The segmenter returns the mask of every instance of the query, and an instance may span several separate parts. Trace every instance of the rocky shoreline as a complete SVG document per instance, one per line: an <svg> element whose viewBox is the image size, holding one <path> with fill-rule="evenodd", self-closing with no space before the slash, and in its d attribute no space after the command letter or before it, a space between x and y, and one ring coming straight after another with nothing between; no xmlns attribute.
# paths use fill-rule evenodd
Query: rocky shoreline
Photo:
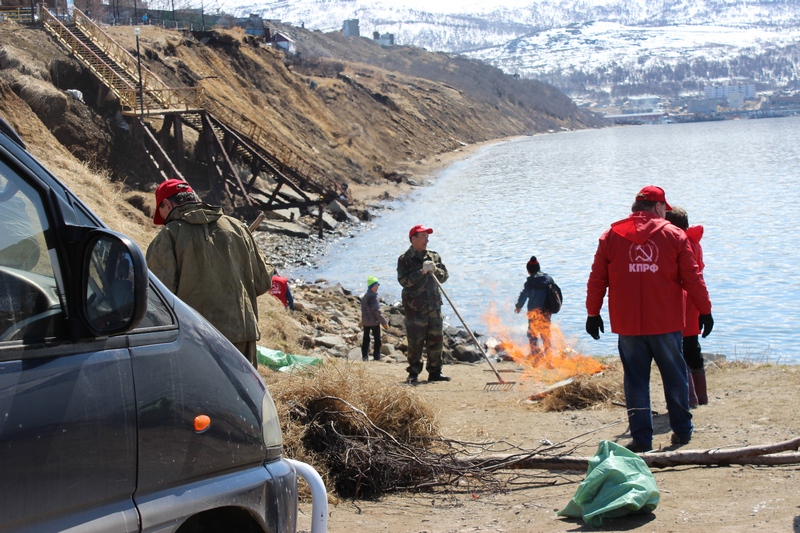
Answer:
<svg viewBox="0 0 800 533"><path fill-rule="evenodd" d="M280 272L284 273L306 267L314 266L323 255L334 245L344 239L356 237L358 233L368 228L369 221L375 217L374 212L366 209L360 210L358 217L352 214L345 208L341 207L344 214L337 220L327 214L322 239L318 235L315 216L307 215L290 220L279 218L263 221L254 235L256 242L268 261ZM383 209L382 205L371 208L377 211Z"/></svg>
<svg viewBox="0 0 800 533"><path fill-rule="evenodd" d="M293 283L291 288L295 303L295 310L291 315L301 326L304 332L300 341L307 355L325 358L338 358L358 361L362 359L361 346L363 329L360 325L360 294L354 294L339 284L330 285L322 279L315 282L303 282ZM389 304L379 299L382 311L389 324L388 330L382 330L381 362L406 363L407 343L404 310L399 303ZM474 363L482 361L483 357L477 347L472 343L466 330L445 325L443 360L446 364L456 362Z"/></svg>

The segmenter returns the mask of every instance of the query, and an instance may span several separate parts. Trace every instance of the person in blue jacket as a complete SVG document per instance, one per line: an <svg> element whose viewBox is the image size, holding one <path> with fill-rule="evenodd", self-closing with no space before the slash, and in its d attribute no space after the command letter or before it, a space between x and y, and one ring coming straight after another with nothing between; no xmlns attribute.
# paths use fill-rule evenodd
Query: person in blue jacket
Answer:
<svg viewBox="0 0 800 533"><path fill-rule="evenodd" d="M515 305L515 313L519 314L527 299L527 315L529 323L527 333L532 357L536 359L540 358L549 350L551 333L550 329L552 313L544 309L547 292L547 288L553 281L552 277L542 271L536 256L532 256L525 266L529 275Z"/></svg>

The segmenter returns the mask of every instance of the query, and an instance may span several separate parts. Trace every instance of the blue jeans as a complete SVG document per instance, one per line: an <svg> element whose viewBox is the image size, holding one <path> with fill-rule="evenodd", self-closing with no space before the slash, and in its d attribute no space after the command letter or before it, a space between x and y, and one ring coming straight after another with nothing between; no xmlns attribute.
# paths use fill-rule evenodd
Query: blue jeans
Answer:
<svg viewBox="0 0 800 533"><path fill-rule="evenodd" d="M624 371L624 388L631 436L636 441L643 444L652 444L653 428L650 401L650 379L651 363L654 359L661 375L670 422L671 430L681 437L691 436L693 429L692 416L689 410L688 395L688 370L682 354L682 332L678 332L656 335L632 336L619 336L618 347Z"/></svg>

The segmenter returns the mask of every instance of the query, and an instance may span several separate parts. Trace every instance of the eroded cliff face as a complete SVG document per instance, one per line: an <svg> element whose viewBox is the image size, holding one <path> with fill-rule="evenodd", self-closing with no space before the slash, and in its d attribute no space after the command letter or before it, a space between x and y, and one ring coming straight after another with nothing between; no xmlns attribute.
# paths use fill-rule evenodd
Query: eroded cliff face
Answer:
<svg viewBox="0 0 800 533"><path fill-rule="evenodd" d="M464 59L408 47L383 48L372 41L287 27L282 29L296 40L299 54L289 58L239 31L185 33L143 26L139 40L143 63L170 86L202 86L212 97L257 123L338 181L379 186L404 174L419 160L460 148L463 144L544 131L598 126L598 120L582 111L555 88L530 80L518 80L501 74L497 69ZM10 119L32 145L48 145L53 137L35 135L35 129L13 117L22 114L45 125L54 138L82 162L124 184L126 202L149 215L146 198L160 178L146 165L118 113L118 103L111 98L101 99L100 83L41 28L24 27L7 21L0 24L0 84L18 97L4 104L0 114ZM136 48L132 27L103 28L135 56ZM84 97L82 103L63 92L68 89L79 89ZM160 128L158 118L149 122L156 129ZM10 111L19 105L29 109Z"/></svg>

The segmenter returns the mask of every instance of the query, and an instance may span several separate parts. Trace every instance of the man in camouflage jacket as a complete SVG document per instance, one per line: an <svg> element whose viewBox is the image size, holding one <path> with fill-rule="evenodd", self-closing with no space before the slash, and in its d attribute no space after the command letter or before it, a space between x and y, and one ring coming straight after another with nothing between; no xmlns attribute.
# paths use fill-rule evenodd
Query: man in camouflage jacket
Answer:
<svg viewBox="0 0 800 533"><path fill-rule="evenodd" d="M201 314L223 334L257 368L257 342L260 338L258 319L257 297L270 289L274 267L266 262L247 227L239 221L223 214L221 208L202 203L188 184L173 178L162 183L156 191L156 210L153 223L164 226L148 247L146 256L148 267L166 287Z"/></svg>
<svg viewBox="0 0 800 533"><path fill-rule="evenodd" d="M398 280L402 288L402 301L404 309L408 342L407 361L408 383L412 384L417 383L419 373L423 370L422 355L423 349L427 349L427 361L428 381L449 381L450 378L442 374L443 327L441 292L433 276L442 283L448 279L448 272L439 255L435 252L427 250L428 239L433 230L416 224L409 232L410 247L398 260L397 268Z"/></svg>

